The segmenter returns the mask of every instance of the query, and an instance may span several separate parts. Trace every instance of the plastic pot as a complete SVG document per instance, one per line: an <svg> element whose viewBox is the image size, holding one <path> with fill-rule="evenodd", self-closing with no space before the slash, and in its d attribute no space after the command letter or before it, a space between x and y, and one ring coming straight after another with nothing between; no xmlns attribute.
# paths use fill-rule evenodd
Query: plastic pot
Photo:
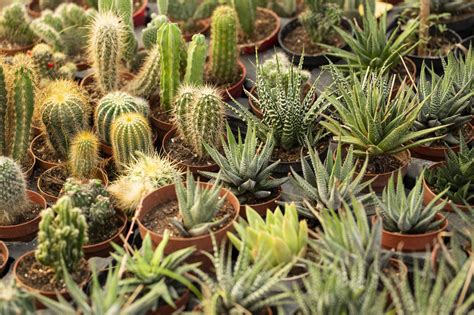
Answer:
<svg viewBox="0 0 474 315"><path fill-rule="evenodd" d="M170 315L180 309L188 303L189 299L189 290L187 290L183 292L183 293L174 303L176 307L175 307L168 305L164 305L159 307L155 310L153 311L151 310L146 313L146 315Z"/></svg>
<svg viewBox="0 0 474 315"><path fill-rule="evenodd" d="M255 55L256 51L260 53L269 49L273 47L276 43L278 39L278 34L280 30L281 25L281 21L277 14L276 14L271 10L258 7L257 11L263 12L272 16L272 17L276 22L276 27L272 30L270 34L263 39L255 43L243 44L239 45L240 50L242 54L251 54Z"/></svg>
<svg viewBox="0 0 474 315"><path fill-rule="evenodd" d="M7 266L8 262L9 255L9 251L8 248L4 242L0 241L0 257L2 257L2 261L0 265L0 275L3 273Z"/></svg>
<svg viewBox="0 0 474 315"><path fill-rule="evenodd" d="M61 165L60 163L49 161L44 160L37 156L36 155L33 149L34 148L34 144L39 141L41 137L44 137L44 134L40 134L33 139L30 145L30 151L34 156L36 163L37 166L38 164L38 167L44 171L45 171L54 167L57 167Z"/></svg>
<svg viewBox="0 0 474 315"><path fill-rule="evenodd" d="M238 98L242 96L243 90L243 86L247 73L247 71L244 64L239 60L237 61L238 65L240 69L241 77L237 82L228 88L225 89L221 94L224 101L226 101L230 100L230 95L234 98Z"/></svg>
<svg viewBox="0 0 474 315"><path fill-rule="evenodd" d="M133 22L134 26L141 26L145 24L146 18L146 9L148 5L148 0L140 0L142 1L142 5L133 13Z"/></svg>

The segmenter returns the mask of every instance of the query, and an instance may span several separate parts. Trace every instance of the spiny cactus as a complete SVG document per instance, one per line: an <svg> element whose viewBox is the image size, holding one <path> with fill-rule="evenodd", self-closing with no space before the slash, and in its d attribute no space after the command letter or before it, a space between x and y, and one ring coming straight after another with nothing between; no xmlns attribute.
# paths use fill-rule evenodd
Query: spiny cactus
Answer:
<svg viewBox="0 0 474 315"><path fill-rule="evenodd" d="M205 63L207 55L208 46L206 42L205 36L201 34L194 35L190 44L188 48L187 57L187 65L184 79L184 83L198 85L202 85L204 80L204 75Z"/></svg>
<svg viewBox="0 0 474 315"><path fill-rule="evenodd" d="M225 6L221 6L215 10L212 17L211 34L210 63L209 74L215 84L220 84L231 83L233 82L237 73L237 60L239 54L237 44L237 18L235 12L231 7Z"/></svg>
<svg viewBox="0 0 474 315"><path fill-rule="evenodd" d="M57 52L53 52L52 48L46 44L42 43L36 45L31 51L30 55L36 67L37 72L41 79L54 79L58 78L69 79L73 79L77 68L74 63L66 62L66 57L63 53Z"/></svg>
<svg viewBox="0 0 474 315"><path fill-rule="evenodd" d="M147 120L141 113L126 113L123 114L113 121L111 132L111 139L114 161L118 170L123 170L125 166L132 162L136 155L135 152L138 151L145 153L150 153L153 149L151 129Z"/></svg>
<svg viewBox="0 0 474 315"><path fill-rule="evenodd" d="M0 226L4 226L14 224L22 213L22 212L28 204L28 201L26 193L26 181L19 165L11 158L0 156Z"/></svg>
<svg viewBox="0 0 474 315"><path fill-rule="evenodd" d="M50 267L54 270L56 278L62 279L64 272L63 265L68 273L76 270L83 256L82 246L87 243L87 225L85 217L81 212L80 208L73 207L71 197L63 196L50 208L46 209L41 212L41 220L39 225L38 244L35 254L36 259L40 264Z"/></svg>
<svg viewBox="0 0 474 315"><path fill-rule="evenodd" d="M110 93L102 98L97 105L95 112L95 126L101 140L107 145L111 145L110 131L113 123L116 118L125 113L137 112L148 118L149 113L149 106L147 102L142 99L130 95L127 93L118 91Z"/></svg>
<svg viewBox="0 0 474 315"><path fill-rule="evenodd" d="M52 10L56 9L63 1L61 0L39 0L39 5L41 10L51 9Z"/></svg>
<svg viewBox="0 0 474 315"><path fill-rule="evenodd" d="M198 96L199 92L198 88L194 86L185 84L180 87L178 91L177 95L174 101L173 110L174 110L173 117L176 126L178 134L182 136L183 139L189 139L190 133L189 121L188 117L188 113L192 112L192 107L195 101Z"/></svg>
<svg viewBox="0 0 474 315"><path fill-rule="evenodd" d="M17 45L24 46L32 44L35 38L35 35L31 29L26 12L24 4L17 2L2 9L0 16L0 39L6 40Z"/></svg>
<svg viewBox="0 0 474 315"><path fill-rule="evenodd" d="M59 51L65 51L65 45L61 36L62 26L62 22L59 16L57 16L49 10L43 12L41 17L35 20L31 23L31 27L35 34L43 41L54 48L54 50Z"/></svg>
<svg viewBox="0 0 474 315"><path fill-rule="evenodd" d="M250 36L254 33L255 29L255 25L257 10L257 0L232 0L233 6L237 14L239 22L240 27L243 32L246 36Z"/></svg>
<svg viewBox="0 0 474 315"><path fill-rule="evenodd" d="M155 46L150 49L142 67L139 72L129 84L127 90L133 95L147 99L148 99L157 92L159 88L160 72L160 48L157 46Z"/></svg>
<svg viewBox="0 0 474 315"><path fill-rule="evenodd" d="M48 142L52 149L62 158L67 158L71 141L74 136L81 130L88 129L89 109L88 101L83 91L73 81L63 80L52 81L48 86L46 93L40 105L40 112L43 128L47 136Z"/></svg>
<svg viewBox="0 0 474 315"><path fill-rule="evenodd" d="M0 155L5 155L7 147L6 130L7 106L8 106L7 83L7 76L8 66L4 63L3 59L0 59Z"/></svg>
<svg viewBox="0 0 474 315"><path fill-rule="evenodd" d="M0 314L35 314L36 309L35 305L34 300L30 293L21 288L13 281L4 281L0 282Z"/></svg>
<svg viewBox="0 0 474 315"><path fill-rule="evenodd" d="M99 159L99 139L93 132L87 131L81 131L74 136L71 141L69 159L69 169L72 176L81 179L89 179L96 175Z"/></svg>
<svg viewBox="0 0 474 315"><path fill-rule="evenodd" d="M142 41L144 46L146 50L149 50L156 46L157 42L157 33L160 27L169 21L168 17L165 15L157 15L153 13L151 17L152 17L152 19L143 30L142 33Z"/></svg>
<svg viewBox="0 0 474 315"><path fill-rule="evenodd" d="M61 37L65 47L65 51L64 52L70 56L76 56L84 53L87 46L88 34L88 28L92 20L92 17L95 11L87 10L74 3L63 3L56 9L55 13L61 18L63 27L61 33Z"/></svg>
<svg viewBox="0 0 474 315"><path fill-rule="evenodd" d="M95 78L100 91L104 94L118 89L119 75L119 69L120 63L124 49L125 31L121 19L111 13L103 13L96 17L92 26L89 39L89 57L93 64Z"/></svg>
<svg viewBox="0 0 474 315"><path fill-rule="evenodd" d="M180 84L183 70L182 65L186 58L184 47L186 47L181 32L177 24L173 23L167 23L159 28L157 35L158 47L160 47L160 61L161 65L160 74L160 100L161 108L165 111L171 110L172 102Z"/></svg>

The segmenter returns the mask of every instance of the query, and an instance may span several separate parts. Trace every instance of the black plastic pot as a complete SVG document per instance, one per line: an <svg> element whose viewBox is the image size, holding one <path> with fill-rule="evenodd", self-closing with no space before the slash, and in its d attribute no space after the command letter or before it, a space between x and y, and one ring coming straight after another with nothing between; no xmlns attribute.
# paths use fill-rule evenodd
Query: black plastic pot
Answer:
<svg viewBox="0 0 474 315"><path fill-rule="evenodd" d="M466 38L462 41L462 45L467 48L469 48L471 45L474 49L474 35L472 36L471 36L467 38Z"/></svg>
<svg viewBox="0 0 474 315"><path fill-rule="evenodd" d="M451 23L447 23L446 26L447 28L456 32L462 38L466 38L474 35L474 14L471 14L460 20Z"/></svg>

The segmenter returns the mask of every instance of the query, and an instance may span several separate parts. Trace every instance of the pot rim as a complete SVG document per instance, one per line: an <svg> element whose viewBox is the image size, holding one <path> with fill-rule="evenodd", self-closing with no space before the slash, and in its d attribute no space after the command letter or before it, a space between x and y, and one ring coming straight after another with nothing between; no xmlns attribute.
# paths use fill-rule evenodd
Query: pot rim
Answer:
<svg viewBox="0 0 474 315"><path fill-rule="evenodd" d="M19 224L11 225L0 226L0 230L4 228L13 229L14 229L28 225L40 219L41 214L39 213L37 216L30 220ZM47 203L45 199L42 195L37 192L30 190L26 190L28 197L29 200L31 201L30 195L34 195L39 198L42 202L43 200L43 205L36 203L37 204L41 206L42 206L42 210L46 209L47 207Z"/></svg>
<svg viewBox="0 0 474 315"><path fill-rule="evenodd" d="M259 50L261 45L262 44L273 38L277 39L277 36L280 30L281 26L281 20L279 16L276 13L269 9L261 7L257 7L257 11L262 11L271 15L274 21L276 21L276 25L269 35L259 41L246 44L239 44L238 46L240 50L250 49L255 47L255 49Z"/></svg>
<svg viewBox="0 0 474 315"><path fill-rule="evenodd" d="M422 59L429 60L436 60L443 59L447 57L449 53L445 55L435 56L420 56L412 52L412 53L407 54L407 57L412 58ZM460 44L462 43L462 39L457 32L448 28L447 27L446 32L451 34L443 36L444 37L451 37L456 40L451 42L455 44ZM450 52L452 51L451 49Z"/></svg>
<svg viewBox="0 0 474 315"><path fill-rule="evenodd" d="M445 220L443 225L437 230L425 233L417 234L404 234L396 232L390 232L386 230L385 230L382 225L382 233L400 238L416 239L422 237L434 236L445 230L446 230L447 227L449 222L447 217L442 214L438 212L435 217L435 220L437 217L437 221ZM376 214L373 219L375 223L378 218Z"/></svg>
<svg viewBox="0 0 474 315"><path fill-rule="evenodd" d="M2 272L5 268L7 266L9 255L9 250L7 246L4 242L0 240L0 254L4 257L4 261L3 262L0 266L0 272Z"/></svg>
<svg viewBox="0 0 474 315"><path fill-rule="evenodd" d="M127 225L128 219L125 213L121 210L117 208L115 208L116 213L122 221L123 222L121 226L115 234L111 237L106 240L103 241L98 243L92 244L83 245L84 252L86 249L90 250L94 249L97 247L103 246L109 243L110 243L122 234L125 229Z"/></svg>
<svg viewBox="0 0 474 315"><path fill-rule="evenodd" d="M65 162L59 163L53 161L49 161L41 159L41 158L36 155L33 149L33 144L38 141L39 141L40 137L46 137L45 133L40 133L40 134L34 137L30 144L30 146L29 148L31 152L35 158L35 161L39 161L39 162L44 164L48 164L52 165L50 168L63 165L65 164Z"/></svg>
<svg viewBox="0 0 474 315"><path fill-rule="evenodd" d="M276 188L277 189L277 193L275 197L267 201L255 204L241 204L239 205L245 209L248 206L252 208L255 207L260 207L274 202L280 198L282 194L282 190L283 192L281 185Z"/></svg>
<svg viewBox="0 0 474 315"><path fill-rule="evenodd" d="M142 1L142 5L136 10L133 13L132 18L133 18L140 15L144 10L146 10L147 5L148 7L148 0L140 0Z"/></svg>

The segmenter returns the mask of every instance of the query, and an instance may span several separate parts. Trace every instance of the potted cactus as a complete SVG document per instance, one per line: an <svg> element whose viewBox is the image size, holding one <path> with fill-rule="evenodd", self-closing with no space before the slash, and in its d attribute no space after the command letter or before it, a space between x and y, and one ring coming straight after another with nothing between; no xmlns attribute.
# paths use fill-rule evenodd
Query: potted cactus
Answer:
<svg viewBox="0 0 474 315"><path fill-rule="evenodd" d="M42 86L46 85L50 80L61 79L67 79L72 80L74 79L77 68L75 64L67 61L66 55L60 52L54 52L52 48L46 44L41 43L34 46L27 54L33 61Z"/></svg>
<svg viewBox="0 0 474 315"><path fill-rule="evenodd" d="M284 1L276 0L257 0L257 6L260 7L269 9L276 13L281 17L286 18L292 17L301 8L302 0L282 0Z"/></svg>
<svg viewBox="0 0 474 315"><path fill-rule="evenodd" d="M0 176L0 204L0 239L10 241L29 241L35 237L40 219L39 212L46 207L46 202L43 197L37 193L27 189L27 184L24 175L19 166L15 161L10 158L1 156L0 159L1 178Z"/></svg>
<svg viewBox="0 0 474 315"><path fill-rule="evenodd" d="M14 55L20 52L24 52L33 47L36 37L32 30L23 4L19 3L14 3L10 5L3 7L0 13L0 53L7 55Z"/></svg>
<svg viewBox="0 0 474 315"><path fill-rule="evenodd" d="M3 273L7 266L9 257L9 251L7 245L2 241L0 241L0 278L3 274Z"/></svg>

